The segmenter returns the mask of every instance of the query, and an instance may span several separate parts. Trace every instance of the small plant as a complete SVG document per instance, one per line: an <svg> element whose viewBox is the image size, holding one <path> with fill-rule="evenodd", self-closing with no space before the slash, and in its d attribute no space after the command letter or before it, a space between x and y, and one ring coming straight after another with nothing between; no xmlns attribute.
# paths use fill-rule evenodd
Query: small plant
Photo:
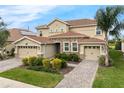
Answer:
<svg viewBox="0 0 124 93"><path fill-rule="evenodd" d="M34 60L34 65L37 66L42 66L43 64L42 65L43 57L37 57L35 61Z"/></svg>
<svg viewBox="0 0 124 93"><path fill-rule="evenodd" d="M79 62L80 59L78 55L76 54L69 54L69 58L68 56L69 61Z"/></svg>
<svg viewBox="0 0 124 93"><path fill-rule="evenodd" d="M62 66L62 60L57 58L56 58L51 61L52 67L53 69L60 70Z"/></svg>
<svg viewBox="0 0 124 93"><path fill-rule="evenodd" d="M56 54L55 57L61 59L68 60L68 55L65 53L58 53L60 54Z"/></svg>
<svg viewBox="0 0 124 93"><path fill-rule="evenodd" d="M28 58L26 57L22 59L23 65L28 66L29 65Z"/></svg>
<svg viewBox="0 0 124 93"><path fill-rule="evenodd" d="M29 65L33 66L37 65L35 63L35 60L38 58L34 56L31 57L30 56L28 60L29 64Z"/></svg>
<svg viewBox="0 0 124 93"><path fill-rule="evenodd" d="M67 67L67 63L64 59L60 59L62 60L61 67L62 68L66 68Z"/></svg>
<svg viewBox="0 0 124 93"><path fill-rule="evenodd" d="M101 65L105 65L105 56L103 55L102 54L99 58L99 64Z"/></svg>
<svg viewBox="0 0 124 93"><path fill-rule="evenodd" d="M42 62L43 66L43 67L47 68L51 68L50 60L46 58L45 59L44 58Z"/></svg>

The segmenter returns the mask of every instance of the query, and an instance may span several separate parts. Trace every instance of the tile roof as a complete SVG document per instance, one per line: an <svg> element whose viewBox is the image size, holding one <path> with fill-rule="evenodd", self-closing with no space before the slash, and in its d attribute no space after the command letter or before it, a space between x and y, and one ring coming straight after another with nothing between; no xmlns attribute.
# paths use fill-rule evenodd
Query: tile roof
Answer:
<svg viewBox="0 0 124 93"><path fill-rule="evenodd" d="M75 20L72 20L64 21L70 24L72 26L76 26L85 25L89 25L96 24L96 20L94 19L79 19Z"/></svg>
<svg viewBox="0 0 124 93"><path fill-rule="evenodd" d="M53 42L49 39L51 38L39 36L26 36L28 37L39 42L44 43L51 43Z"/></svg>
<svg viewBox="0 0 124 93"><path fill-rule="evenodd" d="M40 25L35 28L37 29L44 28L45 29L49 27L45 24L46 25Z"/></svg>
<svg viewBox="0 0 124 93"><path fill-rule="evenodd" d="M36 35L34 33L28 30L24 29L16 28L12 28L14 29L8 29L8 30L10 34L9 38L8 36L8 41L11 41L12 42L17 40L18 39L22 38L23 36L34 35Z"/></svg>
<svg viewBox="0 0 124 93"><path fill-rule="evenodd" d="M70 25L70 26L87 26L87 25L94 25L95 24L96 25L96 20L95 19L74 19L74 20L67 20L67 21L62 21L62 22L64 22ZM48 28L48 25L45 24L45 25L41 25L36 27L36 29L40 29L40 28ZM56 21L57 19L55 19ZM58 20L59 20L59 19ZM61 20L60 21L61 21Z"/></svg>
<svg viewBox="0 0 124 93"><path fill-rule="evenodd" d="M85 43L96 42L105 43L105 41L100 39L94 38L83 38L78 41L81 43Z"/></svg>
<svg viewBox="0 0 124 93"><path fill-rule="evenodd" d="M60 34L49 36L52 38L57 38L68 37L66 38L71 37L89 37L87 36L86 35L75 32L71 31L69 31L61 34Z"/></svg>

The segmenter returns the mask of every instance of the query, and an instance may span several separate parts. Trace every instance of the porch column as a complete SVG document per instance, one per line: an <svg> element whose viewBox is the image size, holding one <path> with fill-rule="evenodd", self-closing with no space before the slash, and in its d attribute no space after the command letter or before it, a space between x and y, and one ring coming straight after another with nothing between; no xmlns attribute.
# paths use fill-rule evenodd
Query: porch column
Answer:
<svg viewBox="0 0 124 93"><path fill-rule="evenodd" d="M102 55L103 54L102 49L102 45L100 45L100 55Z"/></svg>
<svg viewBox="0 0 124 93"><path fill-rule="evenodd" d="M17 50L18 46L15 46L15 52L13 53L17 54L18 48Z"/></svg>
<svg viewBox="0 0 124 93"><path fill-rule="evenodd" d="M84 45L80 45L80 54L84 54Z"/></svg>

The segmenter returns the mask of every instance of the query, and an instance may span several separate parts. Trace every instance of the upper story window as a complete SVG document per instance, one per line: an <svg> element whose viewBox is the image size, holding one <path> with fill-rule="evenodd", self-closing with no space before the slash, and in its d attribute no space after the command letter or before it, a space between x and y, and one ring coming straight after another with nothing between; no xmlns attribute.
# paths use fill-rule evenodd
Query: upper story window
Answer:
<svg viewBox="0 0 124 93"><path fill-rule="evenodd" d="M71 45L71 51L74 52L78 52L78 43L76 42L72 42Z"/></svg>
<svg viewBox="0 0 124 93"><path fill-rule="evenodd" d="M97 27L96 30L96 35L102 35L102 30Z"/></svg>
<svg viewBox="0 0 124 93"><path fill-rule="evenodd" d="M65 42L64 44L63 42L63 51L65 52L69 52L70 50L70 43L69 42Z"/></svg>
<svg viewBox="0 0 124 93"><path fill-rule="evenodd" d="M60 31L63 32L64 31L64 27L60 27Z"/></svg>

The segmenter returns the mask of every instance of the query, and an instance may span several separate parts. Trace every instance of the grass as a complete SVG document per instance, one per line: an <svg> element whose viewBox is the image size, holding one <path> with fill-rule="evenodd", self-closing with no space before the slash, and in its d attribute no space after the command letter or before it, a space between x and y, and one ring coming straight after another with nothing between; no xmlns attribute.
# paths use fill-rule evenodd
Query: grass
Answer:
<svg viewBox="0 0 124 93"><path fill-rule="evenodd" d="M93 85L94 88L124 88L124 57L122 53L122 52L114 50L115 49L111 49L110 52L110 56L113 60L113 66L111 67L99 67L98 72L97 70L97 74Z"/></svg>
<svg viewBox="0 0 124 93"><path fill-rule="evenodd" d="M16 68L0 73L0 76L3 77L19 81L33 85L41 87L48 88L54 87L62 80L63 76L59 74L55 74L46 72L41 72L30 70L29 70L22 68Z"/></svg>

